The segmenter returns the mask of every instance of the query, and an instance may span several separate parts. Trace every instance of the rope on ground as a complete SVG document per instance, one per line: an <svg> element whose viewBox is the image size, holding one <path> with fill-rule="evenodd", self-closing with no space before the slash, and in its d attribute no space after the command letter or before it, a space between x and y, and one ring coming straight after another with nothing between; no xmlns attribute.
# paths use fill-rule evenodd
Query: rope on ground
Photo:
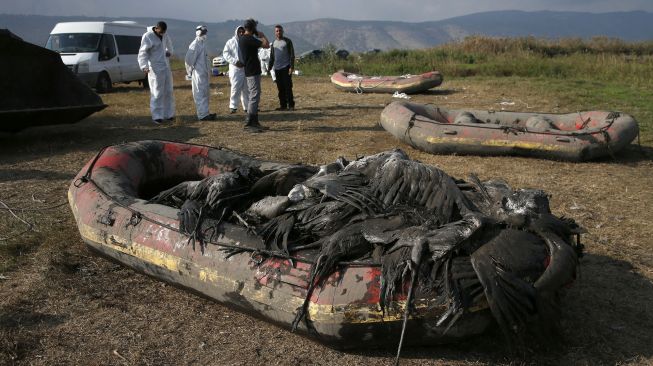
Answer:
<svg viewBox="0 0 653 366"><path fill-rule="evenodd" d="M14 212L12 208L11 208L2 201L0 199L0 203L3 207L4 205L4 210L7 210L10 214L21 222L27 225L27 229L13 236L9 237L4 237L0 238L0 241L7 241L16 237L22 236L24 234L31 231L38 231L35 228L34 224L31 223L25 220L20 217Z"/></svg>
<svg viewBox="0 0 653 366"><path fill-rule="evenodd" d="M41 208L21 208L9 207L5 205L5 207L0 207L0 210L17 211L37 211L52 210L68 204L68 202L62 202L62 203L52 206Z"/></svg>

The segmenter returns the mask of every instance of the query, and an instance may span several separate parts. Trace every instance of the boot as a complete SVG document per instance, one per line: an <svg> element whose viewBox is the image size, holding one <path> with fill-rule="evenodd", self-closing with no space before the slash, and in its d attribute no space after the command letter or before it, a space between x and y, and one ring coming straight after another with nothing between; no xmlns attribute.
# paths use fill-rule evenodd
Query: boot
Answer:
<svg viewBox="0 0 653 366"><path fill-rule="evenodd" d="M249 132L255 133L262 132L262 130L259 123L258 122L258 115L250 114L248 113L246 117L244 129L245 130Z"/></svg>
<svg viewBox="0 0 653 366"><path fill-rule="evenodd" d="M262 130L269 130L269 127L262 126L259 122L258 114L253 114L253 119L252 126L253 124L256 128L257 127Z"/></svg>

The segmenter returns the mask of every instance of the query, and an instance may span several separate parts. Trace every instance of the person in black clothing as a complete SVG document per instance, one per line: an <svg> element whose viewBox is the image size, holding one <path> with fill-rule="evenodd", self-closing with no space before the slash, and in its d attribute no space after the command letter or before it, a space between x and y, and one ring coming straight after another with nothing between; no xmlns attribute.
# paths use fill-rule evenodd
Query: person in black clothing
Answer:
<svg viewBox="0 0 653 366"><path fill-rule="evenodd" d="M275 25L275 39L271 45L270 59L268 68L275 71L280 107L276 110L294 110L295 105L292 87L292 74L294 70L295 57L293 44L291 40L284 36L284 31L282 25Z"/></svg>
<svg viewBox="0 0 653 366"><path fill-rule="evenodd" d="M257 22L250 18L244 24L245 33L238 38L239 50L239 55L244 65L244 70L249 92L249 100L247 110L248 111L244 129L250 132L262 132L263 128L258 121L258 107L260 99L261 87L261 68L258 53L258 48L269 48L269 42L263 33L257 30Z"/></svg>

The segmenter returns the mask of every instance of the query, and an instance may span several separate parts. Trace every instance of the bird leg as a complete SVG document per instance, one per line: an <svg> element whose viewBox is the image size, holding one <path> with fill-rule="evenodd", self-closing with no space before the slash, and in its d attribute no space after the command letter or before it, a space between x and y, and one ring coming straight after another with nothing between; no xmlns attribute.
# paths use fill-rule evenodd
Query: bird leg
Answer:
<svg viewBox="0 0 653 366"><path fill-rule="evenodd" d="M237 220L243 224L246 228L247 232L251 234L256 235L255 229L235 211L234 212L233 210L232 215L236 217Z"/></svg>
<svg viewBox="0 0 653 366"><path fill-rule="evenodd" d="M291 331L295 332L298 326L299 322L303 319L305 319L305 322L308 329L311 330L312 328L307 317L309 304L314 288L316 287L314 283L318 272L322 262L326 258L325 254L318 257L318 258L312 271L308 285L306 296L304 301L302 305L299 309L291 325Z"/></svg>
<svg viewBox="0 0 653 366"><path fill-rule="evenodd" d="M408 268L411 270L411 280L407 297L405 310L400 339L395 360L395 365L398 365L408 319L412 300L413 300L415 283L417 278L422 259L427 248L426 239L423 238L413 246L411 253L411 257Z"/></svg>

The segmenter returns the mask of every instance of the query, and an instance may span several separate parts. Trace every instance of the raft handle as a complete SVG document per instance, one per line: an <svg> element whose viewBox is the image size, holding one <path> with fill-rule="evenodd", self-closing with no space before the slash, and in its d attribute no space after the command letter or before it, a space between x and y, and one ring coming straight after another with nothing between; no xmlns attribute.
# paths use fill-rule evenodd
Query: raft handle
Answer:
<svg viewBox="0 0 653 366"><path fill-rule="evenodd" d="M77 188L79 188L83 185L89 181L87 177L85 176L83 176L74 181L73 185Z"/></svg>
<svg viewBox="0 0 653 366"><path fill-rule="evenodd" d="M456 135L457 133L457 131L453 130L444 130L443 133L449 135Z"/></svg>
<svg viewBox="0 0 653 366"><path fill-rule="evenodd" d="M565 137L556 137L556 141L563 142L570 142L570 139Z"/></svg>

